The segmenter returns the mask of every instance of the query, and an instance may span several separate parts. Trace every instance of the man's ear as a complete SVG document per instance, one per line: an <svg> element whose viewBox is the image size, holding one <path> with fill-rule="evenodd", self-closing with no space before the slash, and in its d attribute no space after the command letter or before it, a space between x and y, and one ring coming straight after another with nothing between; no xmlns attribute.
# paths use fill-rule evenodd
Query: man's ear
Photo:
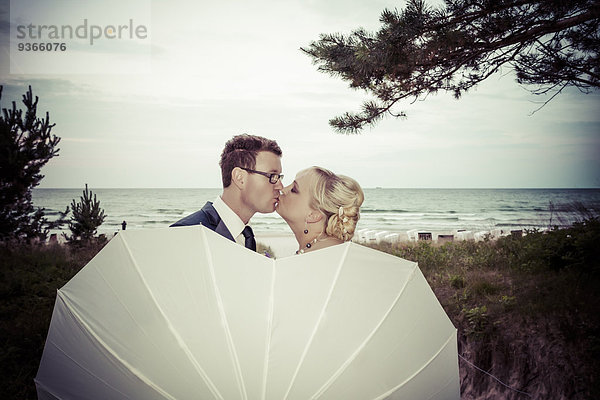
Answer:
<svg viewBox="0 0 600 400"><path fill-rule="evenodd" d="M237 186L240 190L244 187L247 176L247 172L238 167L236 167L232 170L231 175L231 182Z"/></svg>
<svg viewBox="0 0 600 400"><path fill-rule="evenodd" d="M315 223L320 221L324 216L322 213L316 210L313 210L308 214L306 222L307 221L309 223Z"/></svg>

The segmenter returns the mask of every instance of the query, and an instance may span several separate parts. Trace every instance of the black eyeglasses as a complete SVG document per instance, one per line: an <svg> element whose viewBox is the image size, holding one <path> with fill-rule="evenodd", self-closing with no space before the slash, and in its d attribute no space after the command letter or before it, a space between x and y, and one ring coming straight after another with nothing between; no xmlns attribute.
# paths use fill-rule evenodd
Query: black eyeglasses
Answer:
<svg viewBox="0 0 600 400"><path fill-rule="evenodd" d="M284 175L283 174L269 173L253 170L248 168L240 167L238 167L246 171L262 175L268 178L270 183L272 184L276 184L279 180L283 179Z"/></svg>

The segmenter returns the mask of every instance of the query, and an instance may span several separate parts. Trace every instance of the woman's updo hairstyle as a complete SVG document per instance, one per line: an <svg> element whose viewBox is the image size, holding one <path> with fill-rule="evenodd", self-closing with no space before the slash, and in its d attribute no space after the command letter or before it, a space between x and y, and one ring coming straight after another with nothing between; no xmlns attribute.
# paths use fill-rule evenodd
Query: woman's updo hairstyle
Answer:
<svg viewBox="0 0 600 400"><path fill-rule="evenodd" d="M354 235L355 229L360 216L359 210L364 200L364 194L359 184L353 179L349 177L341 175L337 175L329 170L319 167L312 167L307 170L315 176L310 205L313 209L319 210L327 217L326 226L326 234L337 238L345 242L351 240Z"/></svg>

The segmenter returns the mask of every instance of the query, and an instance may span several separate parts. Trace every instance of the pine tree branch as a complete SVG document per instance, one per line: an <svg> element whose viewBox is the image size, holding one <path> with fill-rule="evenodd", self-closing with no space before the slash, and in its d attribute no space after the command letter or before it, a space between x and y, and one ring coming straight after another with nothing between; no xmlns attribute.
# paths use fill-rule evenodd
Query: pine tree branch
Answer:
<svg viewBox="0 0 600 400"><path fill-rule="evenodd" d="M339 131L355 133L366 124L372 124L385 114L404 116L404 113L393 113L390 108L403 98L418 99L440 90L449 91L458 97L507 65L516 71L519 83L548 85L551 90L558 83L586 90L599 88L598 67L600 1L548 2L541 0L527 0L492 2L479 2L472 0L448 0L445 7L429 8L423 0L410 0L403 12L383 10L380 20L384 25L375 36L360 29L349 35L322 35L320 40L301 50L310 56L319 70L349 81L350 87L364 89L373 94L380 103L365 103L360 114L347 113L329 122Z"/></svg>

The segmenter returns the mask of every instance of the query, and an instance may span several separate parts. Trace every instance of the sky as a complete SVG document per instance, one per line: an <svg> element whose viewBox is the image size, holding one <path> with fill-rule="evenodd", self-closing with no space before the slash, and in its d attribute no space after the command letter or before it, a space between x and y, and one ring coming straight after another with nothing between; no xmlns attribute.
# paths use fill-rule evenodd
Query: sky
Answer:
<svg viewBox="0 0 600 400"><path fill-rule="evenodd" d="M395 110L407 113L407 119L388 118L358 135L338 135L328 124L328 120L347 111L356 111L368 96L340 79L319 72L311 59L299 50L326 33L348 33L360 27L374 32L380 27L379 16L384 8L403 8L404 1L369 0L215 1L84 1L0 0L0 82L4 87L1 103L3 108L20 99L29 84L39 99L38 116L49 112L54 134L61 137L59 156L52 159L42 171L45 176L39 187L49 188L121 188L191 188L220 187L219 157L225 142L236 134L247 133L275 139L283 150L284 184L289 184L299 170L316 164L354 178L364 187L437 188L600 188L600 93L584 94L575 89L565 90L542 109L532 114L547 98L536 96L517 84L509 67L502 70L459 99L441 93L421 101L400 103ZM18 24L79 25L85 20L102 28L132 21L146 28L144 37L115 39L99 38L91 46L89 38L56 40L68 43L67 52L49 54L16 52L15 28Z"/></svg>

